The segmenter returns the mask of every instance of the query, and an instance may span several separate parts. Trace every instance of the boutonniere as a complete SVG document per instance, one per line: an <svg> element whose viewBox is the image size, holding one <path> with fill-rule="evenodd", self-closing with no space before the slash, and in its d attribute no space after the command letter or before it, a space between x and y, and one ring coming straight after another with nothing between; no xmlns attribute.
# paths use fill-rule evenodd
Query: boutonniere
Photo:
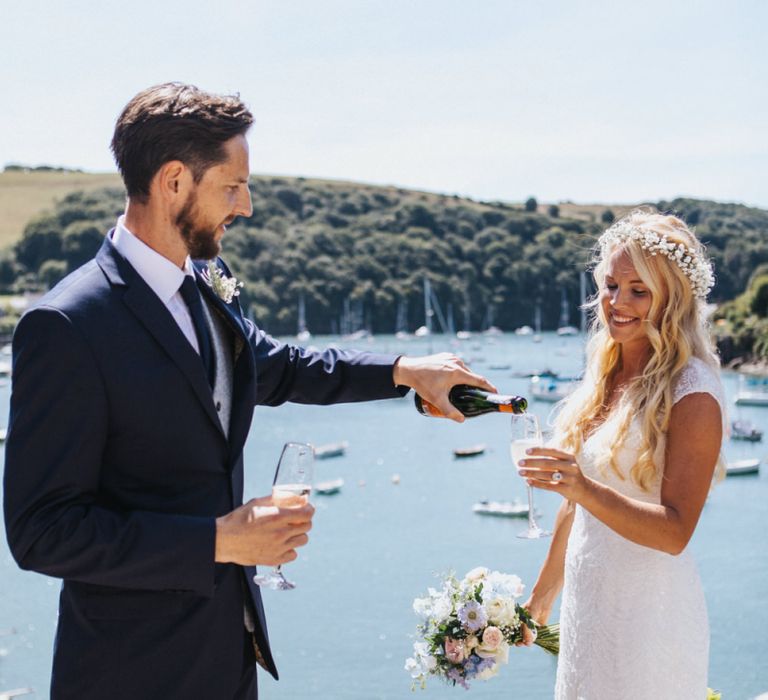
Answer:
<svg viewBox="0 0 768 700"><path fill-rule="evenodd" d="M240 296L240 290L243 286L243 282L238 282L235 277L227 277L216 264L215 261L209 261L207 269L203 270L202 275L204 280L219 298L221 298L226 304L230 304L234 297Z"/></svg>

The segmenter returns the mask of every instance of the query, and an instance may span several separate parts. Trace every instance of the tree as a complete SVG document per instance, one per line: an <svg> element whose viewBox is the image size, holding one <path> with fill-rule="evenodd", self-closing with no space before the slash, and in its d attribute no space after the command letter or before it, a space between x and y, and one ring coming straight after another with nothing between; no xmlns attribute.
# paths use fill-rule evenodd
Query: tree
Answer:
<svg viewBox="0 0 768 700"><path fill-rule="evenodd" d="M548 215L552 218L559 218L560 214L559 206L554 204L549 206L548 211Z"/></svg>
<svg viewBox="0 0 768 700"><path fill-rule="evenodd" d="M537 200L533 197L529 197L526 201L524 207L526 212L536 212L538 207Z"/></svg>
<svg viewBox="0 0 768 700"><path fill-rule="evenodd" d="M615 215L611 209L607 209L603 211L601 216L601 220L604 224L611 225L615 220Z"/></svg>

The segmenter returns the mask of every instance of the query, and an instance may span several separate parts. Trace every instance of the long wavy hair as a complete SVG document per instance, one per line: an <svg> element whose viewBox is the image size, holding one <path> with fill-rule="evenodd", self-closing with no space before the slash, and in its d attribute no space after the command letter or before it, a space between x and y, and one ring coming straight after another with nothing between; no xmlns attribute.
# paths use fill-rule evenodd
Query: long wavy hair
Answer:
<svg viewBox="0 0 768 700"><path fill-rule="evenodd" d="M641 426L641 446L639 456L630 472L631 480L646 492L661 474L655 456L666 435L673 405L673 386L678 375L692 357L697 357L717 372L720 364L705 319L704 301L693 294L691 283L679 266L664 255L652 255L635 240L627 240L595 252L593 274L599 293L586 305L593 311L587 350L586 372L583 382L563 403L554 423L561 447L576 453L585 439L611 413L615 411L618 428L602 467L610 467L621 477L616 456L626 441L633 418L638 416ZM600 303L600 295L604 288L608 260L619 248L627 253L639 276L651 293L651 308L642 325L650 345L649 358L641 374L630 381L613 408L607 405L616 374L622 364L622 347L612 339L608 329L608 321ZM634 227L658 233L673 243L681 243L705 257L704 247L681 219L648 209L637 209L623 219ZM717 478L724 474L725 464L720 455L716 470Z"/></svg>

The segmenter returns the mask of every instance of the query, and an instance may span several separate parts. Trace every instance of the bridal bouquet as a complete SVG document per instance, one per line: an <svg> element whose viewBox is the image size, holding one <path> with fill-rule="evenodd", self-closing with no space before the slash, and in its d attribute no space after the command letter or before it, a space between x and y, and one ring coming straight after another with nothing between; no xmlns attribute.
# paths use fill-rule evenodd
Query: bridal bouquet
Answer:
<svg viewBox="0 0 768 700"><path fill-rule="evenodd" d="M440 591L430 587L427 596L414 599L413 609L422 620L418 627L419 641L414 643L414 656L406 660L405 669L411 674L414 689L417 683L425 688L427 676L437 676L468 689L470 680L485 680L497 674L500 665L507 663L509 647L522 639L522 623L537 630L536 644L551 654L557 654L559 649L559 625L537 626L523 607L515 601L522 595L524 587L519 577L479 567L472 570L460 581L453 574L446 578Z"/></svg>

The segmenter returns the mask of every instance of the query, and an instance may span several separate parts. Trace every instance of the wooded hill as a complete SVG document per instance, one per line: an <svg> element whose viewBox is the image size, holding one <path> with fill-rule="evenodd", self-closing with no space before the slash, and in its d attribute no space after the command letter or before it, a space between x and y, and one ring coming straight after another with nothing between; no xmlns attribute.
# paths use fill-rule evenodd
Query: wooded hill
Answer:
<svg viewBox="0 0 768 700"><path fill-rule="evenodd" d="M246 283L241 298L261 325L276 334L296 333L299 298L305 299L307 327L315 334L367 328L376 333L394 333L399 315L408 331L424 324L423 280L427 276L445 314L451 308L457 330L464 327L465 311L469 329L478 330L492 322L506 331L533 322L535 305L540 304L544 329L556 328L561 314L561 299L565 296L573 324L578 320L579 272L588 263L595 238L611 219L628 209L564 204L539 207L533 199L522 205L476 201L460 197L352 183L299 178L252 177L253 216L238 220L225 235L223 254L235 275ZM7 292L48 287L93 255L124 205L124 192L118 187L71 193L60 200L52 211L29 222L20 239L0 257L0 287ZM652 203L662 210L677 213L694 226L715 260L717 278L712 300L725 301L741 295L754 268L768 260L768 211L738 205L686 199Z"/></svg>

